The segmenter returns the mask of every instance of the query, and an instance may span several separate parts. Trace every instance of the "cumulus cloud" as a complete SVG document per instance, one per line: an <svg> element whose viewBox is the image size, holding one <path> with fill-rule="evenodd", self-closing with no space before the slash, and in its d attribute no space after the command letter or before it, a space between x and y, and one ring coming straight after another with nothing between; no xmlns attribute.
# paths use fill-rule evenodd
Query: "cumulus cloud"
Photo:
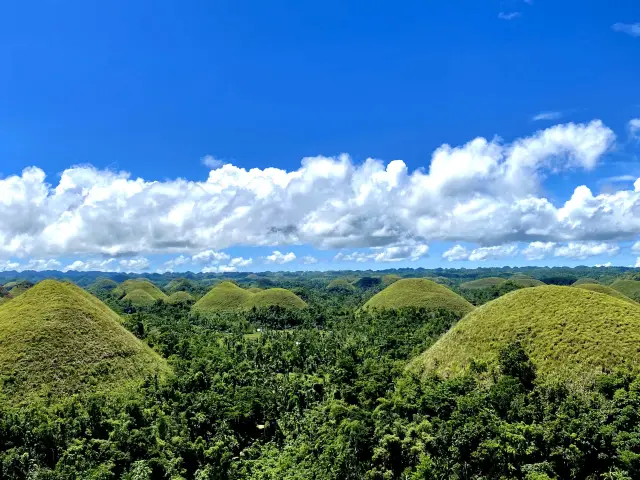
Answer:
<svg viewBox="0 0 640 480"><path fill-rule="evenodd" d="M636 139L640 138L640 118L635 118L631 120L630 120L628 124L628 128L630 137Z"/></svg>
<svg viewBox="0 0 640 480"><path fill-rule="evenodd" d="M640 23L627 24L623 23L617 23L612 25L612 29L617 32L624 33L630 35L634 37L640 37Z"/></svg>
<svg viewBox="0 0 640 480"><path fill-rule="evenodd" d="M55 259L31 259L26 265L22 265L21 268L23 270L32 270L36 271L55 270L61 267L61 263Z"/></svg>
<svg viewBox="0 0 640 480"><path fill-rule="evenodd" d="M545 112L541 112L533 116L532 120L535 121L547 121L556 120L562 117L562 112L556 111L549 111Z"/></svg>
<svg viewBox="0 0 640 480"><path fill-rule="evenodd" d="M276 250L270 255L265 258L266 263L273 264L283 264L292 262L296 259L296 255L292 252L284 254Z"/></svg>
<svg viewBox="0 0 640 480"><path fill-rule="evenodd" d="M468 260L469 254L466 248L458 244L452 247L448 250L443 253L442 257L449 261L453 261Z"/></svg>
<svg viewBox="0 0 640 480"><path fill-rule="evenodd" d="M318 263L318 261L315 257L308 255L309 256L304 256L302 259L303 264L307 265L314 264Z"/></svg>
<svg viewBox="0 0 640 480"><path fill-rule="evenodd" d="M204 156L201 161L203 165L207 166L209 168L214 169L222 166L224 163L222 160L218 159L213 156L209 155Z"/></svg>
<svg viewBox="0 0 640 480"><path fill-rule="evenodd" d="M370 262L387 263L391 262L408 261L416 261L424 257L428 256L429 247L425 244L413 244L407 245L384 247L375 247L366 252L352 252L348 253L340 252L334 256L334 261L355 262L359 263Z"/></svg>
<svg viewBox="0 0 640 480"><path fill-rule="evenodd" d="M603 267L607 268L612 266L612 262L606 262L608 263L600 264L596 264L595 267L599 267L597 268Z"/></svg>
<svg viewBox="0 0 640 480"><path fill-rule="evenodd" d="M87 165L65 169L56 185L47 183L43 170L29 167L19 175L0 179L0 258L111 257L117 258L161 254L190 255L193 262L206 266L228 264L229 255L219 250L238 245L283 247L304 244L323 249L388 249L371 251L383 261L420 258L426 254L429 240L471 242L486 246L517 242L609 240L640 234L640 182L632 189L594 196L588 188L580 185L565 203L557 206L540 194L542 178L567 169L593 169L613 145L615 134L598 120L589 123L556 125L510 143L477 138L461 146L443 145L436 150L425 167L411 172L401 159L386 163L373 159L355 165L348 156L303 158L300 168L290 171L274 168L246 170L227 163L210 171L207 181L149 181L121 172L98 170Z"/></svg>
<svg viewBox="0 0 640 480"><path fill-rule="evenodd" d="M253 259L251 258L246 259L242 257L235 257L229 262L229 266L234 267L245 267L249 266L253 263Z"/></svg>
<svg viewBox="0 0 640 480"><path fill-rule="evenodd" d="M501 259L515 256L518 252L516 245L507 245L484 247L477 248L470 251L460 245L456 245L442 254L442 257L450 261L480 261Z"/></svg>
<svg viewBox="0 0 640 480"><path fill-rule="evenodd" d="M150 261L144 257L137 257L135 258L127 259L119 261L119 265L122 271L127 272L141 272L149 269L150 265Z"/></svg>
<svg viewBox="0 0 640 480"><path fill-rule="evenodd" d="M499 19L508 21L513 20L520 17L522 13L518 12L501 12L497 15Z"/></svg>
<svg viewBox="0 0 640 480"><path fill-rule="evenodd" d="M13 262L9 260L2 260L4 261L0 261L0 272L11 271L15 271L19 269L20 268L20 264L16 262Z"/></svg>
<svg viewBox="0 0 640 480"><path fill-rule="evenodd" d="M540 260L545 258L551 255L554 250L556 246L556 242L531 242L526 248L522 250L522 254L529 260Z"/></svg>
<svg viewBox="0 0 640 480"><path fill-rule="evenodd" d="M631 249L634 254L640 254L640 241L636 241L632 246Z"/></svg>
<svg viewBox="0 0 640 480"><path fill-rule="evenodd" d="M619 248L617 245L606 243L597 243L593 242L581 243L571 242L565 246L558 247L554 252L554 256L559 257L564 257L576 259L583 259L594 256L603 255L614 255L619 252Z"/></svg>

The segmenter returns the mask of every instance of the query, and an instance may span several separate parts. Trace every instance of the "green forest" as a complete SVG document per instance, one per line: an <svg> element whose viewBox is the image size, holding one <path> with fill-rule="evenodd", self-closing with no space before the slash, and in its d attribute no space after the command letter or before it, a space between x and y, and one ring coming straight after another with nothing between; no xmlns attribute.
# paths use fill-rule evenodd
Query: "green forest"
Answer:
<svg viewBox="0 0 640 480"><path fill-rule="evenodd" d="M578 267L562 269L401 270L380 272L299 272L216 275L197 274L133 276L94 274L28 273L0 280L0 479L258 479L262 480L343 479L640 479L640 274L632 269Z"/></svg>

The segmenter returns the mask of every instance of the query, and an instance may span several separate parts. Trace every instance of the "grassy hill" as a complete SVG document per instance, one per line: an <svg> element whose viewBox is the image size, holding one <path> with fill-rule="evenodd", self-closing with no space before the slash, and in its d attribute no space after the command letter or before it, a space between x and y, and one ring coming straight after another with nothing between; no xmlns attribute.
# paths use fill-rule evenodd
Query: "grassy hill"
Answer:
<svg viewBox="0 0 640 480"><path fill-rule="evenodd" d="M504 282L505 280L504 278L494 277L487 277L471 281L460 284L460 288L467 289L474 289L487 288L498 285Z"/></svg>
<svg viewBox="0 0 640 480"><path fill-rule="evenodd" d="M586 277L584 277L579 279L571 285L576 286L578 286L584 284L596 284L600 283L596 280L592 278Z"/></svg>
<svg viewBox="0 0 640 480"><path fill-rule="evenodd" d="M74 284L45 280L15 299L0 307L0 390L14 401L33 396L66 395L88 391L118 391L141 380L145 375L157 372L164 374L170 371L164 360L136 338L121 325L119 317L103 303Z"/></svg>
<svg viewBox="0 0 640 480"><path fill-rule="evenodd" d="M588 378L606 368L612 369L623 364L639 365L640 361L640 306L608 295L572 287L545 286L517 290L484 305L465 317L423 354L412 362L411 368L424 373L434 371L447 376L459 373L467 368L472 360L495 364L500 350L509 343L520 340L537 367L540 375L555 375L563 378L580 379Z"/></svg>
<svg viewBox="0 0 640 480"><path fill-rule="evenodd" d="M12 282L5 285L5 288L9 289L9 292L12 297L16 297L21 295L34 286L34 283L26 280L16 282Z"/></svg>
<svg viewBox="0 0 640 480"><path fill-rule="evenodd" d="M258 287L251 287L246 290L252 293L257 293L262 291L264 289L262 289Z"/></svg>
<svg viewBox="0 0 640 480"><path fill-rule="evenodd" d="M398 275L394 274L387 274L382 277L382 284L386 286L390 285L403 278Z"/></svg>
<svg viewBox="0 0 640 480"><path fill-rule="evenodd" d="M524 287L532 287L541 286L545 285L544 282L522 274L516 274L507 280L519 286Z"/></svg>
<svg viewBox="0 0 640 480"><path fill-rule="evenodd" d="M595 284L583 283L576 286L575 288L579 288L600 293L608 295L638 305L635 301L625 295L614 289L600 284Z"/></svg>
<svg viewBox="0 0 640 480"><path fill-rule="evenodd" d="M187 279L183 278L178 278L170 281L163 289L169 294L177 292L186 292L193 295L197 290L197 285L193 282Z"/></svg>
<svg viewBox="0 0 640 480"><path fill-rule="evenodd" d="M113 280L106 278L100 278L93 283L87 287L87 291L96 295L106 294L111 292L118 287L118 283Z"/></svg>
<svg viewBox="0 0 640 480"><path fill-rule="evenodd" d="M632 280L625 280L621 279L611 283L610 287L616 290L639 303L640 301L640 281Z"/></svg>
<svg viewBox="0 0 640 480"><path fill-rule="evenodd" d="M273 305L279 305L288 308L302 308L306 306L306 303L289 290L277 288L262 290L255 293L241 288L230 282L226 281L220 283L213 288L193 306L193 310L199 312L229 311L249 309L254 306L259 307L263 307Z"/></svg>
<svg viewBox="0 0 640 480"><path fill-rule="evenodd" d="M447 288L427 279L400 279L380 292L367 301L363 308L392 309L407 307L422 307L432 309L443 308L452 311L461 317L473 310L473 306L463 298Z"/></svg>
<svg viewBox="0 0 640 480"><path fill-rule="evenodd" d="M177 291L168 296L167 303L173 304L190 302L195 300L193 296L189 293L185 291Z"/></svg>
<svg viewBox="0 0 640 480"><path fill-rule="evenodd" d="M145 279L130 279L120 284L117 288L113 290L113 294L126 301L131 301L131 303L137 306L144 306L152 304L157 300L162 300L166 301L168 299L167 295L149 281ZM149 296L153 300L149 301Z"/></svg>
<svg viewBox="0 0 640 480"><path fill-rule="evenodd" d="M327 286L327 290L337 292L341 292L346 293L353 292L357 290L355 286L350 282L346 279L342 278L338 278L331 281Z"/></svg>

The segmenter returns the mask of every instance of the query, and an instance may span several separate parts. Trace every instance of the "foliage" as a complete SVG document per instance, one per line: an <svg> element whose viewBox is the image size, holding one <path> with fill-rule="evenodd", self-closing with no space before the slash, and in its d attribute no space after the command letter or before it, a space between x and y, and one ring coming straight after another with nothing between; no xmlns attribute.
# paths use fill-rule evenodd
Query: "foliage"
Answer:
<svg viewBox="0 0 640 480"><path fill-rule="evenodd" d="M144 278L139 278L137 279L133 279L127 280L119 285L118 288L114 289L112 293L119 298L122 298L130 294L135 291L144 292L150 296L154 300L166 300L167 298L166 294L152 283ZM134 295L134 298L146 298L139 293Z"/></svg>
<svg viewBox="0 0 640 480"><path fill-rule="evenodd" d="M571 285L575 286L579 286L585 284L598 284L600 283L596 280L592 278L586 277L582 277L584 278L580 278Z"/></svg>
<svg viewBox="0 0 640 480"><path fill-rule="evenodd" d="M619 279L612 283L610 287L637 302L640 302L640 281L636 280L629 280Z"/></svg>
<svg viewBox="0 0 640 480"><path fill-rule="evenodd" d="M185 303L194 302L194 298L191 294L186 291L178 290L173 293L168 297L167 302L172 304L177 303Z"/></svg>
<svg viewBox="0 0 640 480"><path fill-rule="evenodd" d="M153 296L146 291L142 289L133 289L128 292L122 299L123 302L127 302L135 306L147 306L152 305L156 301Z"/></svg>
<svg viewBox="0 0 640 480"><path fill-rule="evenodd" d="M213 288L193 306L194 312L204 313L228 311L241 310L247 310L253 308L259 308L271 306L280 306L284 308L304 308L307 304L292 292L288 290L280 288L275 288L253 292L243 289L236 285L230 282L221 282Z"/></svg>
<svg viewBox="0 0 640 480"><path fill-rule="evenodd" d="M449 289L426 279L403 279L397 281L374 296L364 305L363 309L390 309L408 307L421 307L431 309L445 309L455 313L458 317L462 317L473 309L472 305L464 299Z"/></svg>
<svg viewBox="0 0 640 480"><path fill-rule="evenodd" d="M348 293L353 292L357 289L352 283L347 280L342 278L332 280L327 286L327 290L334 291L344 293Z"/></svg>
<svg viewBox="0 0 640 480"><path fill-rule="evenodd" d="M533 287L545 285L544 282L522 274L516 274L508 279L508 281L517 285L524 288L529 287Z"/></svg>
<svg viewBox="0 0 640 480"><path fill-rule="evenodd" d="M543 286L518 290L480 307L463 319L418 359L411 367L422 373L436 371L446 375L456 374L469 367L474 360L491 365L497 361L498 352L504 345L520 340L537 366L541 376L557 376L564 378L585 381L597 373L626 365L636 365L640 360L640 352L637 347L640 337L640 306L606 295L572 287Z"/></svg>
<svg viewBox="0 0 640 480"><path fill-rule="evenodd" d="M5 285L5 288L9 288L9 292L12 297L17 297L21 295L34 286L34 283L24 280L23 281L15 282Z"/></svg>
<svg viewBox="0 0 640 480"><path fill-rule="evenodd" d="M493 277L486 277L484 278L479 278L479 279L463 283L460 286L461 289L473 289L486 288L495 286L499 285L505 281L505 278Z"/></svg>

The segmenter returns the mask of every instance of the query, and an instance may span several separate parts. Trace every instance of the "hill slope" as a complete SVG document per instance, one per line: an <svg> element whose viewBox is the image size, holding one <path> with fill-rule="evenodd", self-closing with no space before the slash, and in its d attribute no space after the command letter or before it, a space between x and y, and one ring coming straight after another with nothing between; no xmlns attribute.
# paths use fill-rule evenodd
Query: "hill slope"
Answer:
<svg viewBox="0 0 640 480"><path fill-rule="evenodd" d="M635 364L640 363L640 306L607 295L573 287L543 286L515 291L478 308L459 322L430 348L414 361L410 367L424 373L434 371L446 376L458 373L467 368L472 360L494 364L501 348L513 341L520 340L542 375L555 375L565 378L579 378L588 377L606 368L614 368L626 363Z"/></svg>
<svg viewBox="0 0 640 480"><path fill-rule="evenodd" d="M120 318L104 304L90 294L72 284L45 280L18 297L0 307L0 377L3 381L1 391L14 400L51 393L55 395L65 395L87 391L115 391L141 380L144 376L155 372L168 373L169 369L164 360L136 338L120 324Z"/></svg>
<svg viewBox="0 0 640 480"><path fill-rule="evenodd" d="M463 298L447 288L427 279L402 279L395 282L374 296L362 308L395 309L406 307L422 307L432 309L443 308L451 311L461 317L473 310L473 306Z"/></svg>
<svg viewBox="0 0 640 480"><path fill-rule="evenodd" d="M168 296L152 283L146 279L139 278L127 280L119 285L116 289L113 290L113 294L122 300L129 301L136 306L147 306L152 304L157 300L167 301Z"/></svg>
<svg viewBox="0 0 640 480"><path fill-rule="evenodd" d="M249 309L253 307L264 307L274 305L278 305L288 308L304 308L306 303L289 290L277 288L262 290L255 293L241 288L230 282L226 281L220 283L213 288L193 306L193 310L200 312L228 311Z"/></svg>
<svg viewBox="0 0 640 480"><path fill-rule="evenodd" d="M519 286L524 287L532 287L541 286L545 285L544 282L525 275L517 274L508 279L507 281L511 282Z"/></svg>
<svg viewBox="0 0 640 480"><path fill-rule="evenodd" d="M598 284L600 283L596 280L592 278L587 277L583 277L575 281L572 285L573 286L578 286L584 284Z"/></svg>
<svg viewBox="0 0 640 480"><path fill-rule="evenodd" d="M609 295L616 298L633 303L634 304L638 304L635 301L623 294L618 291L606 286L599 284L582 283L574 287Z"/></svg>
<svg viewBox="0 0 640 480"><path fill-rule="evenodd" d="M617 280L609 286L630 298L635 301L640 302L640 281L632 280L624 280L620 279L622 280Z"/></svg>
<svg viewBox="0 0 640 480"><path fill-rule="evenodd" d="M194 300L194 297L186 291L176 291L168 297L167 302L168 303L172 304L189 302Z"/></svg>
<svg viewBox="0 0 640 480"><path fill-rule="evenodd" d="M469 289L475 289L486 288L498 285L504 282L505 280L504 278L494 277L487 277L471 281L460 284L460 288Z"/></svg>

